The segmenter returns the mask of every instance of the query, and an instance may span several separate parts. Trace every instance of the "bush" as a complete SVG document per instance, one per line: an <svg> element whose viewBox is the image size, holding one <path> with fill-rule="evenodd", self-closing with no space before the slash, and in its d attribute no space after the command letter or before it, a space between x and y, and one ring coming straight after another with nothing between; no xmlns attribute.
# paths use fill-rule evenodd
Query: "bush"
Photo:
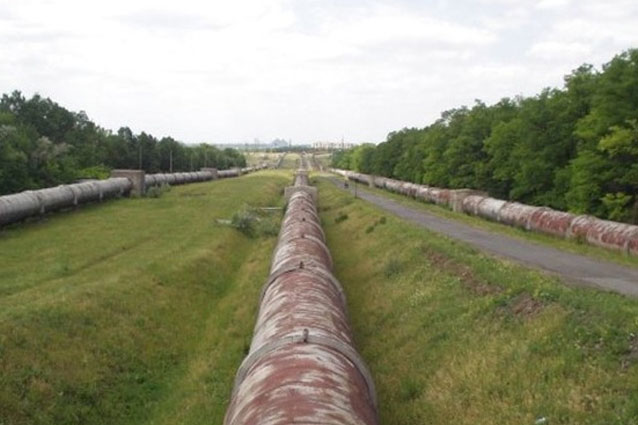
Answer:
<svg viewBox="0 0 638 425"><path fill-rule="evenodd" d="M247 236L252 238L256 236L256 223L258 218L254 212L250 208L244 207L232 215L231 221L231 225Z"/></svg>
<svg viewBox="0 0 638 425"><path fill-rule="evenodd" d="M335 219L335 223L339 223L348 219L348 215L344 213L340 213Z"/></svg>
<svg viewBox="0 0 638 425"><path fill-rule="evenodd" d="M398 274L402 271L402 267L399 261L393 258L389 260L384 269L384 277L389 278Z"/></svg>
<svg viewBox="0 0 638 425"><path fill-rule="evenodd" d="M91 167L85 168L77 171L77 175L79 179L107 179L110 175L110 168L103 165L98 165Z"/></svg>
<svg viewBox="0 0 638 425"><path fill-rule="evenodd" d="M164 184L157 186L153 186L148 189L147 190L145 196L149 198L158 198L162 196L166 192L170 191L170 185L166 184Z"/></svg>
<svg viewBox="0 0 638 425"><path fill-rule="evenodd" d="M231 225L249 237L252 238L260 236L270 237L277 236L279 232L280 224L279 216L270 214L266 215L263 211L247 206L243 206L242 209L235 213L231 219Z"/></svg>
<svg viewBox="0 0 638 425"><path fill-rule="evenodd" d="M269 219L265 219L258 222L258 231L260 235L268 237L276 236L279 234L280 226L277 220Z"/></svg>

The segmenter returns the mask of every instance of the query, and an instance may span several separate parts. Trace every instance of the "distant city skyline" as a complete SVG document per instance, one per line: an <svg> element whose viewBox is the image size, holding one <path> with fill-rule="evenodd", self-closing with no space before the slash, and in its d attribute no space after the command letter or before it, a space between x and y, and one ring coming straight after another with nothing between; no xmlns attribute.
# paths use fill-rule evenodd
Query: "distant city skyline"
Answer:
<svg viewBox="0 0 638 425"><path fill-rule="evenodd" d="M598 67L626 49L638 46L638 3L632 0L595 1L591 0L518 0L432 1L400 0L339 2L335 0L238 0L234 2L184 0L178 3L152 0L93 2L74 0L25 0L0 3L0 92L21 91L28 97L37 92L74 111L84 110L95 123L110 129L128 125L134 132L146 131L158 137L169 135L186 143L285 139L301 145L321 141L381 142L389 132L406 127L423 127L437 119L443 110L473 104L476 98L491 104L504 97L535 95L545 87L561 87L563 76L586 62Z"/></svg>

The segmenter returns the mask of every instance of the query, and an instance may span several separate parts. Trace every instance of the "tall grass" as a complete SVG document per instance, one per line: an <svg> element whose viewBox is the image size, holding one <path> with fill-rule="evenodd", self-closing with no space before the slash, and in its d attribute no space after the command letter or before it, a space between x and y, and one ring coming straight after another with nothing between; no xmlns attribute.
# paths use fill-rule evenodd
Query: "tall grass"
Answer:
<svg viewBox="0 0 638 425"><path fill-rule="evenodd" d="M70 424L221 423L235 372L251 337L258 292L266 276L275 237L250 239L233 228L217 224L216 218L227 219L246 202L258 206L281 205L281 190L291 179L285 173L263 172L245 177L177 187L157 199L124 199L51 216L41 221L15 226L0 233L0 424Z"/></svg>
<svg viewBox="0 0 638 425"><path fill-rule="evenodd" d="M471 248L394 217L337 189L329 182L319 181L321 217L335 264L336 274L344 286L348 297L349 311L358 347L371 369L378 391L381 421L384 425L443 424L535 424L638 424L638 300L593 290L569 288L553 277L480 254ZM385 214L385 225L375 226ZM344 221L334 220L343 215L350 217ZM365 230L375 225L373 233Z"/></svg>

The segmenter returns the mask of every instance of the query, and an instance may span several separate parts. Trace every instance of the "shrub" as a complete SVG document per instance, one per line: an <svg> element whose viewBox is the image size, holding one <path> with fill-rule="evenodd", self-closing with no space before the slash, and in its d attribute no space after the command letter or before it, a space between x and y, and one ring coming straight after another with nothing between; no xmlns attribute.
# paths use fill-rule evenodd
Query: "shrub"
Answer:
<svg viewBox="0 0 638 425"><path fill-rule="evenodd" d="M234 213L231 219L231 225L249 237L256 237L256 223L258 219L257 215L250 209L244 206L242 209Z"/></svg>
<svg viewBox="0 0 638 425"><path fill-rule="evenodd" d="M339 223L344 221L348 219L348 215L344 213L340 213L335 219L335 223Z"/></svg>
<svg viewBox="0 0 638 425"><path fill-rule="evenodd" d="M252 238L260 236L270 237L278 235L280 226L279 216L270 214L267 215L261 210L245 205L232 216L230 224L247 236Z"/></svg>
<svg viewBox="0 0 638 425"><path fill-rule="evenodd" d="M170 185L166 184L164 184L157 186L153 186L148 189L147 190L145 196L149 198L158 198L162 196L166 192L170 191Z"/></svg>
<svg viewBox="0 0 638 425"><path fill-rule="evenodd" d="M277 220L270 219L258 221L258 231L260 235L268 237L277 236L279 233L280 226Z"/></svg>
<svg viewBox="0 0 638 425"><path fill-rule="evenodd" d="M398 274L402 271L402 267L399 261L393 258L389 260L384 269L384 277L389 278Z"/></svg>

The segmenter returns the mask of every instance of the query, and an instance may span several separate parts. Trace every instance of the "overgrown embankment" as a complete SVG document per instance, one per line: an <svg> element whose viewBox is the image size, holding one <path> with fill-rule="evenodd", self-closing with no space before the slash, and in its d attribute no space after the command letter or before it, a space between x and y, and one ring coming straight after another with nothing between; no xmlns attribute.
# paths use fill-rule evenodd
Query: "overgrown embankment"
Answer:
<svg viewBox="0 0 638 425"><path fill-rule="evenodd" d="M274 237L248 238L229 226L217 224L216 218L228 219L247 203L257 206L281 205L281 189L290 182L287 173L264 172L239 178L178 187L156 199L127 199L50 217L45 220L12 227L0 233L0 424L56 424L221 423L235 372L250 341L256 304L245 299L255 300L267 274Z"/></svg>
<svg viewBox="0 0 638 425"><path fill-rule="evenodd" d="M391 216L337 189L329 182L319 181L320 211L329 246L335 259L336 274L345 287L358 348L371 368L378 390L381 423L392 425L422 423L453 424L531 424L535 423L596 424L635 424L638 414L638 301L592 290L567 288L555 278L480 254L468 247Z"/></svg>

